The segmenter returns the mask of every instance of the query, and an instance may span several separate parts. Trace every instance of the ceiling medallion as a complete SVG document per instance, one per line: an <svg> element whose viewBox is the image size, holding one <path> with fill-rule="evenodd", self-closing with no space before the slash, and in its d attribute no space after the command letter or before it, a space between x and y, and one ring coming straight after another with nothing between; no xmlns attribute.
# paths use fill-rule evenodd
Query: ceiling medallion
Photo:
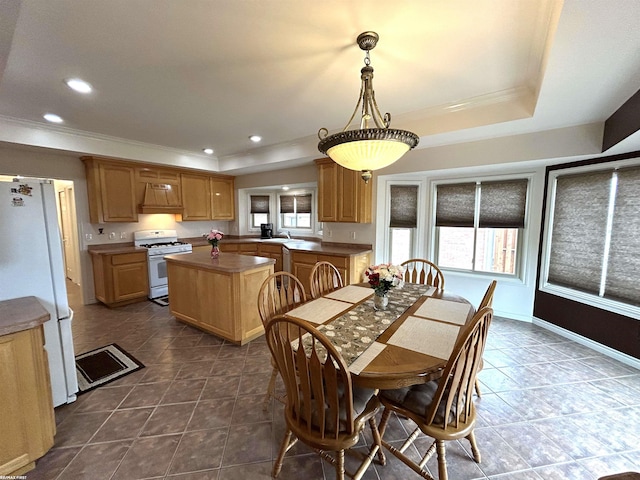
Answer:
<svg viewBox="0 0 640 480"><path fill-rule="evenodd" d="M379 38L377 33L369 31L361 34L357 37L357 45L366 52L364 62L365 66L361 70L361 88L358 102L351 117L341 132L329 136L327 128L321 128L318 133L320 140L318 147L319 151L327 155L338 164L349 169L362 171L362 177L367 183L372 176L372 170L383 168L393 163L418 144L420 138L415 134L409 131L389 128L392 115L388 113L382 116L376 102L372 84L373 74L373 69L370 65L370 57L369 53L376 45ZM360 109L360 129L347 130Z"/></svg>

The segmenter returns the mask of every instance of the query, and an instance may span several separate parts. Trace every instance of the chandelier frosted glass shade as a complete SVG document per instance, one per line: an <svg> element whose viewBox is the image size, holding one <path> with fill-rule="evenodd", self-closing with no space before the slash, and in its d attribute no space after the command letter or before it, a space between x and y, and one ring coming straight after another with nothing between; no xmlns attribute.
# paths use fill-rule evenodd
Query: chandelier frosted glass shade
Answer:
<svg viewBox="0 0 640 480"><path fill-rule="evenodd" d="M318 147L321 152L327 155L339 165L352 170L367 171L381 169L393 163L403 156L407 151L416 146L419 140L418 136L406 130L370 128L372 129L349 130L328 136L320 141Z"/></svg>
<svg viewBox="0 0 640 480"><path fill-rule="evenodd" d="M383 117L376 102L372 83L373 77L373 69L370 65L369 51L375 47L379 37L375 32L368 31L358 35L357 42L360 48L366 52L365 65L361 70L361 89L358 101L351 117L342 131L329 136L327 128L321 128L318 133L319 140L318 147L320 152L328 156L338 164L348 169L362 171L362 177L367 183L372 176L371 171L385 167L393 163L418 144L420 138L412 132L390 128L391 115L387 113ZM360 114L360 129L348 129L358 113Z"/></svg>

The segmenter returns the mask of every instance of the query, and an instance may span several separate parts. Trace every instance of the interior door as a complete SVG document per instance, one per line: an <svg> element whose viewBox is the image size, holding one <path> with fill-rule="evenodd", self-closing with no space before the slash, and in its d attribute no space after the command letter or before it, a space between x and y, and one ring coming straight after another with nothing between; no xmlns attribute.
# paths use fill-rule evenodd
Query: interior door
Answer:
<svg viewBox="0 0 640 480"><path fill-rule="evenodd" d="M59 203L63 246L65 269L65 274L68 279L75 279L75 261L74 257L72 224L66 189L58 192Z"/></svg>

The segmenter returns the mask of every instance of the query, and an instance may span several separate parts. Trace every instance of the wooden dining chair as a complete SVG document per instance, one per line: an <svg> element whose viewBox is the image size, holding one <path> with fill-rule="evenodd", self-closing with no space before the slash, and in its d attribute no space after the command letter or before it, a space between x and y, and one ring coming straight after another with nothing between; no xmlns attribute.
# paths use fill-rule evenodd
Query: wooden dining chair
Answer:
<svg viewBox="0 0 640 480"><path fill-rule="evenodd" d="M497 281L493 280L490 284L481 301L478 310L479 310L485 307L492 307L492 304L495 291L497 285ZM476 377L475 386L475 390L476 394L480 399L481 395L481 392L479 384L479 381ZM482 357L480 364L478 368L478 372L483 369L484 363Z"/></svg>
<svg viewBox="0 0 640 480"><path fill-rule="evenodd" d="M405 268L404 281L410 283L422 284L432 286L439 289L444 289L445 280L442 271L433 263L427 260L414 258L401 263L401 266Z"/></svg>
<svg viewBox="0 0 640 480"><path fill-rule="evenodd" d="M258 293L258 311L265 329L268 322L274 317L279 314L283 314L306 302L306 297L303 285L298 278L287 272L276 272L265 279ZM284 404L284 398L275 395L275 387L278 370L272 358L272 372L267 389L263 405L263 410L267 410L272 397Z"/></svg>
<svg viewBox="0 0 640 480"><path fill-rule="evenodd" d="M476 415L473 399L473 389L478 366L483 353L493 313L492 308L486 307L477 312L456 343L440 379L421 384L394 390L382 390L379 395L384 408L379 429L384 447L422 477L433 480L424 467L431 456L437 452L439 480L448 480L445 451L445 442L465 438L470 442L474 460L479 463L482 459L475 440L474 431ZM384 440L384 433L392 411L415 422L420 431L435 440L418 464L403 453L414 441L419 432L415 431L398 450Z"/></svg>
<svg viewBox="0 0 640 480"><path fill-rule="evenodd" d="M311 297L314 299L331 292L339 288L343 287L343 280L339 271L334 265L326 261L316 262L310 274Z"/></svg>
<svg viewBox="0 0 640 480"><path fill-rule="evenodd" d="M287 430L272 471L274 479L279 474L286 452L299 440L314 449L322 458L335 466L337 479L343 480L345 475L357 480L362 477L376 454L384 465L384 457L375 417L381 406L374 390L353 387L349 370L342 356L328 338L308 322L277 315L266 325L266 340L286 387L286 400L284 413ZM359 436L368 421L371 430L374 443L367 455L361 454L362 462L355 473L345 472L344 452L358 443Z"/></svg>

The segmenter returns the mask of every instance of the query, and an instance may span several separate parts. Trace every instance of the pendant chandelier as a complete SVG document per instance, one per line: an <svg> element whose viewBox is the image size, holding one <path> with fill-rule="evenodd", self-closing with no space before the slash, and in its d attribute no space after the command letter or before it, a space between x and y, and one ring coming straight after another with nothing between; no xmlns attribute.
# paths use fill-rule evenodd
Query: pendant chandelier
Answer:
<svg viewBox="0 0 640 480"><path fill-rule="evenodd" d="M318 145L319 151L328 156L334 161L345 168L362 171L362 177L365 182L369 181L372 176L372 170L383 168L393 163L418 144L420 138L415 134L409 131L390 128L391 115L387 113L382 116L376 102L372 84L373 74L373 69L370 65L370 52L376 45L379 38L377 33L369 31L361 34L357 37L357 45L366 52L364 62L365 66L361 70L361 84L360 97L351 117L341 132L331 135L326 128L321 128L318 133L320 141ZM360 110L360 129L347 130Z"/></svg>

